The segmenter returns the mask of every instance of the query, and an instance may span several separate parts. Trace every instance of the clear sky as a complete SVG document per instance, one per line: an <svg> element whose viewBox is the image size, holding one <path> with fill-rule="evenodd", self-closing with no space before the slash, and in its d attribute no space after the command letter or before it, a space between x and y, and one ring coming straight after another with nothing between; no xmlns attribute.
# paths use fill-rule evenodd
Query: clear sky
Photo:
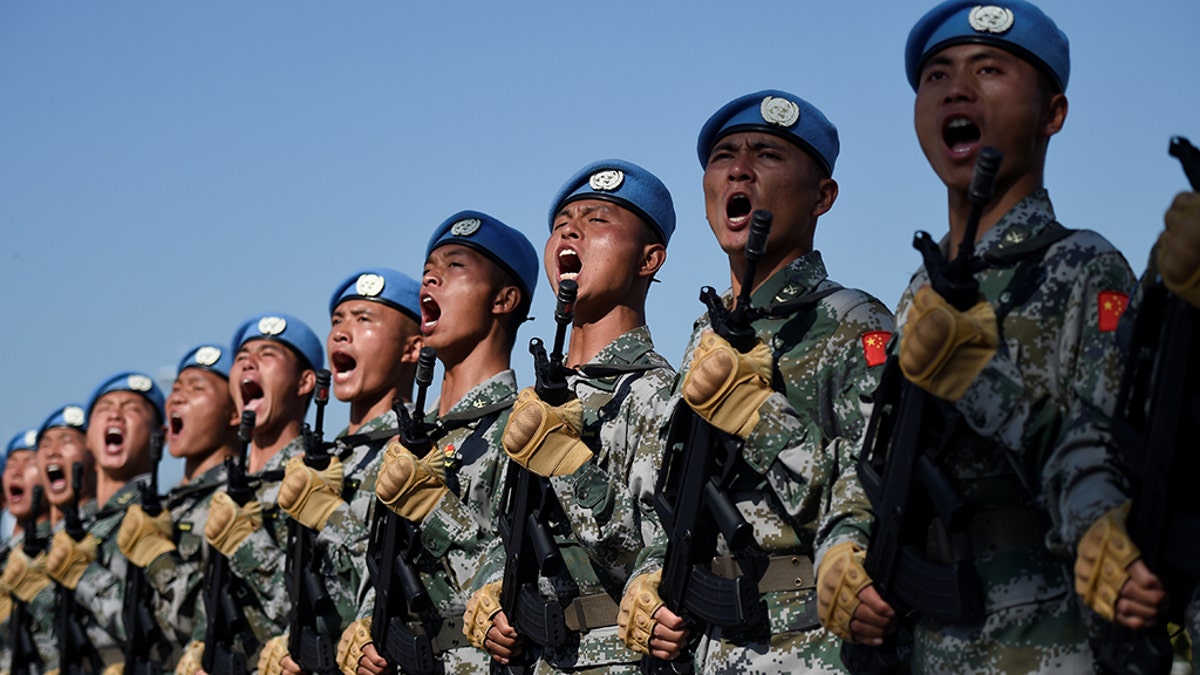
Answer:
<svg viewBox="0 0 1200 675"><path fill-rule="evenodd" d="M539 250L546 239L548 201L564 179L586 163L609 156L631 160L658 174L674 193L679 222L659 284L650 292L649 321L661 353L678 364L704 285L728 286L727 266L705 223L695 136L709 115L735 96L771 87L793 91L820 107L840 129L839 200L818 226L817 243L835 280L865 289L893 306L920 258L909 246L914 229L946 230L945 192L920 153L912 128L913 94L903 74L903 46L910 27L934 2L804 1L416 2L284 0L179 2L46 2L0 3L0 314L4 320L0 427L4 440L68 401L83 401L99 381L121 369L147 370L168 389L180 356L200 341L228 341L239 321L258 311L298 314L325 336L329 295L341 280L363 266L386 265L418 275L431 230L458 209L484 210L526 233ZM1071 38L1070 113L1064 130L1051 144L1047 181L1061 223L1108 236L1140 274L1171 197L1187 184L1166 148L1171 134L1187 135L1200 145L1199 3L1193 0L1129 3L1046 0L1041 5ZM527 338L552 335L552 295L543 279L514 357L520 380L530 384ZM330 406L330 434L346 419L346 407ZM164 483L178 479L178 463L164 468Z"/></svg>

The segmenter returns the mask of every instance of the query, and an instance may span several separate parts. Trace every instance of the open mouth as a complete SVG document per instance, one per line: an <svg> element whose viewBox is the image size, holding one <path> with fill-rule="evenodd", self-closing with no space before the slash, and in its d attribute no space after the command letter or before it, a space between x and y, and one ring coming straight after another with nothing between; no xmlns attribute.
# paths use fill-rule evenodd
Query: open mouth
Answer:
<svg viewBox="0 0 1200 675"><path fill-rule="evenodd" d="M65 470L61 464L53 463L47 465L46 470L46 476L49 488L56 492L64 491L67 487L67 478Z"/></svg>
<svg viewBox="0 0 1200 675"><path fill-rule="evenodd" d="M955 154L960 154L968 152L977 145L981 138L981 132L978 126L971 120L965 117L954 117L945 124L943 131L943 140L946 146Z"/></svg>
<svg viewBox="0 0 1200 675"><path fill-rule="evenodd" d="M257 407L256 405L264 396L264 392L260 384L250 379L243 379L240 385L240 391L244 409L252 409Z"/></svg>
<svg viewBox="0 0 1200 675"><path fill-rule="evenodd" d="M10 503L15 503L19 502L24 498L25 490L22 486L16 485L9 485L7 491L7 498Z"/></svg>
<svg viewBox="0 0 1200 675"><path fill-rule="evenodd" d="M173 412L169 419L169 432L171 437L178 437L184 428L184 421L182 417L179 413Z"/></svg>
<svg viewBox="0 0 1200 675"><path fill-rule="evenodd" d="M560 280L576 280L582 268L582 263L577 252L568 248L563 248L558 255L558 274Z"/></svg>
<svg viewBox="0 0 1200 675"><path fill-rule="evenodd" d="M431 330L438 323L441 313L440 306L429 294L421 297L422 329L425 331Z"/></svg>
<svg viewBox="0 0 1200 675"><path fill-rule="evenodd" d="M752 205L750 199L745 194L734 194L728 200L726 206L726 214L729 225L738 226L748 223L752 209Z"/></svg>
<svg viewBox="0 0 1200 675"><path fill-rule="evenodd" d="M109 426L105 431L104 439L105 449L108 452L117 452L121 450L123 446L124 438L123 430L115 426Z"/></svg>
<svg viewBox="0 0 1200 675"><path fill-rule="evenodd" d="M330 361L333 371L335 381L341 382L347 380L351 376L357 365L356 360L351 356L342 352L334 352L330 357Z"/></svg>

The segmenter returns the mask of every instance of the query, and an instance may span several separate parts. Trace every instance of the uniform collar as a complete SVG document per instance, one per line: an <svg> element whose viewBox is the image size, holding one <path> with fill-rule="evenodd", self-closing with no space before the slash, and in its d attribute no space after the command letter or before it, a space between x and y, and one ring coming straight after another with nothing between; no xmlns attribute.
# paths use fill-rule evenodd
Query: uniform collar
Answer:
<svg viewBox="0 0 1200 675"><path fill-rule="evenodd" d="M500 372L469 390L447 413L438 420L441 424L454 421L469 420L481 417L480 411L485 411L502 402L515 400L517 389L515 371L509 369Z"/></svg>
<svg viewBox="0 0 1200 675"><path fill-rule="evenodd" d="M376 431L386 429L393 429L397 428L397 419L394 411L390 409L383 413L363 423L354 435L367 434ZM339 439L349 435L349 427L347 426L338 433L337 438Z"/></svg>
<svg viewBox="0 0 1200 675"><path fill-rule="evenodd" d="M814 250L793 260L786 266L771 276L757 289L752 293L751 302L753 307L765 307L794 299L814 290L823 281L828 277L820 252ZM731 304L733 299L731 291L726 294L727 304Z"/></svg>
<svg viewBox="0 0 1200 675"><path fill-rule="evenodd" d="M976 245L976 256L998 257L1009 249L1036 236L1057 219L1047 191L1043 188L1036 190L1025 197L1015 205L992 227L980 238ZM949 255L949 233L940 241L940 247L944 255Z"/></svg>

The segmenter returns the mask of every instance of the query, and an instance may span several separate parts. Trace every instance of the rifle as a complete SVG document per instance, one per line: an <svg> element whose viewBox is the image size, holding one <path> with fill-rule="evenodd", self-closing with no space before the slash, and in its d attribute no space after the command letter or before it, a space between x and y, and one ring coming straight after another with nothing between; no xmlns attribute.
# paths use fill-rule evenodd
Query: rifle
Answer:
<svg viewBox="0 0 1200 675"><path fill-rule="evenodd" d="M517 632L541 646L557 646L565 640L568 632L561 603L544 599L538 590L538 577L553 577L562 571L564 561L551 533L549 523L551 513L558 503L548 480L509 460L502 498L502 514L499 520L499 529L505 550L505 561L500 603L510 623ZM566 334L573 318L578 287L574 280L562 280L559 284L555 317L557 326L551 355L547 355L543 342L537 338L531 339L529 349L534 358L536 394L548 405L557 406L567 402L571 396L563 363Z"/></svg>
<svg viewBox="0 0 1200 675"><path fill-rule="evenodd" d="M337 610L325 587L321 569L321 557L316 542L318 532L293 519L289 519L286 572L289 579L289 595L292 605L289 620L288 647L289 654L303 670L318 674L337 673L336 648L341 633L340 620ZM306 425L304 432L305 449L304 464L317 471L327 469L332 459L324 440L324 413L329 400L330 371L323 369L317 372L314 400L316 407L314 428L310 430Z"/></svg>
<svg viewBox="0 0 1200 675"><path fill-rule="evenodd" d="M58 626L59 670L63 675L73 675L88 672L99 672L104 666L98 651L87 638L80 607L75 603L75 590L59 585L58 590ZM77 543L88 535L79 514L80 492L82 488L84 466L82 462L74 462L71 469L72 498L62 509L64 518L64 531Z"/></svg>
<svg viewBox="0 0 1200 675"><path fill-rule="evenodd" d="M418 525L394 512L382 502L377 500L368 551L368 570L375 588L375 603L372 617L371 638L380 654L403 672L412 675L432 675L436 667L434 649L426 627L419 621L410 621L411 616L427 611L432 605L427 591L413 563L420 548L420 533ZM415 378L418 390L412 416L399 397L392 402L396 417L401 444L417 457L424 457L434 447L426 426L424 413L427 391L432 382L436 351L424 346L420 351Z"/></svg>
<svg viewBox="0 0 1200 675"><path fill-rule="evenodd" d="M220 551L212 550L206 564L205 583L203 593L206 616L205 643L202 659L203 669L209 673L248 673L247 657L256 651L258 644L245 644L242 638L252 634L240 605L251 595L243 582L230 570L229 561ZM256 420L255 411L247 410L242 413L238 434L241 445L240 457L226 457L227 483L227 494L238 506L243 506L256 497L254 487L246 473L249 451Z"/></svg>
<svg viewBox="0 0 1200 675"><path fill-rule="evenodd" d="M154 589L150 585L144 570L130 563L127 567L123 613L123 618L127 634L127 640L124 648L125 672L130 675L160 675L163 670L163 663L171 658L172 646L156 619L154 609ZM147 483L139 486L142 507L147 516L153 518L162 513L164 508L158 490L158 470L163 450L164 433L159 429L151 435L150 447L151 467L150 479ZM159 660L153 660L151 650L156 647L158 651Z"/></svg>
<svg viewBox="0 0 1200 675"><path fill-rule="evenodd" d="M656 484L655 509L669 538L658 593L668 609L691 622L730 627L748 625L755 619L758 602L757 574L747 569L744 560L758 551L752 529L723 490L742 448L739 440L713 427L683 402L673 412L666 443L667 453ZM714 331L743 354L754 347L757 337L752 322L761 315L752 308L750 299L759 260L764 256L773 215L763 210L754 211L744 251L746 262L739 293L732 310L726 309L713 287L704 286L700 294ZM731 580L714 574L711 568L717 549L719 532L744 573ZM645 671L690 672L690 660L686 655L669 662L647 656L642 660Z"/></svg>
<svg viewBox="0 0 1200 675"><path fill-rule="evenodd" d="M28 675L42 671L40 658L32 634L32 618L27 604L13 594L13 610L10 626L11 672L20 675ZM43 509L43 498L44 490L41 485L35 485L31 492L31 510L28 518L22 522L22 530L24 537L22 546L24 554L31 560L44 551L49 543L49 537L38 537L38 519Z"/></svg>
<svg viewBox="0 0 1200 675"><path fill-rule="evenodd" d="M928 525L935 515L951 531L964 527L970 515L970 506L929 457L930 448L944 448L954 425L946 424L937 400L905 379L894 354L886 362L858 466L858 475L877 518L863 565L880 595L901 615L912 609L946 621L970 621L983 617L983 587L971 559L944 563L928 559L923 552ZM947 261L928 233L919 231L914 238L914 248L921 252L933 289L959 311L967 311L979 301L979 287L974 277L975 243L983 208L991 198L1002 155L994 148L986 147L980 150L968 194L970 206L964 235L954 261ZM894 636L878 647L844 641L841 658L851 673L885 673L897 671L903 658L898 652Z"/></svg>
<svg viewBox="0 0 1200 675"><path fill-rule="evenodd" d="M1183 459L1191 452L1184 439L1194 437L1195 421L1200 413L1200 390L1195 386L1200 370L1196 349L1198 311L1166 288L1160 276L1148 283L1132 327L1131 339L1111 431L1136 491L1126 526L1146 565L1164 582L1171 598L1183 598L1187 583L1182 576L1200 577L1195 536L1200 530L1200 518L1174 509L1182 493L1178 475L1195 475L1184 470ZM1167 632L1167 617L1160 617L1155 627L1134 630L1114 622L1105 622L1095 643L1099 666L1103 672L1145 675L1170 672L1174 653ZM1173 137L1168 152L1180 160L1193 190L1200 190L1200 152L1182 137ZM1170 610L1179 615L1179 605Z"/></svg>

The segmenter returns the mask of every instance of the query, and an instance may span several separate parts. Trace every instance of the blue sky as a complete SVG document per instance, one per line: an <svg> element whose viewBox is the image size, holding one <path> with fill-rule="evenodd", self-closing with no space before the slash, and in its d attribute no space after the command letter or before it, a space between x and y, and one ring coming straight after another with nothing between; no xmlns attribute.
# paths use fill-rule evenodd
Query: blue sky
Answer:
<svg viewBox="0 0 1200 675"><path fill-rule="evenodd" d="M385 265L418 275L428 235L448 215L463 209L485 210L526 233L539 250L546 237L548 201L564 179L591 160L620 156L659 174L674 194L679 223L659 285L651 291L648 319L662 353L677 364L699 305L700 285L728 286L728 269L705 224L695 141L704 119L731 98L768 87L793 91L819 106L840 129L839 200L818 226L817 243L835 280L871 291L892 307L920 258L909 246L914 230L945 231L945 192L921 156L912 128L912 93L904 77L902 53L908 30L933 2L634 2L424 3L213 0L206 2L11 2L0 5L0 308L4 319L5 386L0 389L0 429L5 439L67 401L84 400L96 384L116 370L144 369L168 386L183 352L202 341L227 341L240 320L262 310L298 314L325 336L329 295L342 279L362 266ZM1194 73L1200 58L1200 3L1190 0L1137 3L1049 0L1041 4L1072 40L1070 111L1064 132L1052 142L1046 182L1064 225L1097 230L1119 247L1140 274L1170 198L1187 184L1166 148L1171 134L1189 135L1200 144L1200 95ZM531 381L526 339L552 334L552 297L543 279L514 358L520 379ZM345 407L334 405L329 426L345 421ZM174 482L179 468L164 469L164 482Z"/></svg>

